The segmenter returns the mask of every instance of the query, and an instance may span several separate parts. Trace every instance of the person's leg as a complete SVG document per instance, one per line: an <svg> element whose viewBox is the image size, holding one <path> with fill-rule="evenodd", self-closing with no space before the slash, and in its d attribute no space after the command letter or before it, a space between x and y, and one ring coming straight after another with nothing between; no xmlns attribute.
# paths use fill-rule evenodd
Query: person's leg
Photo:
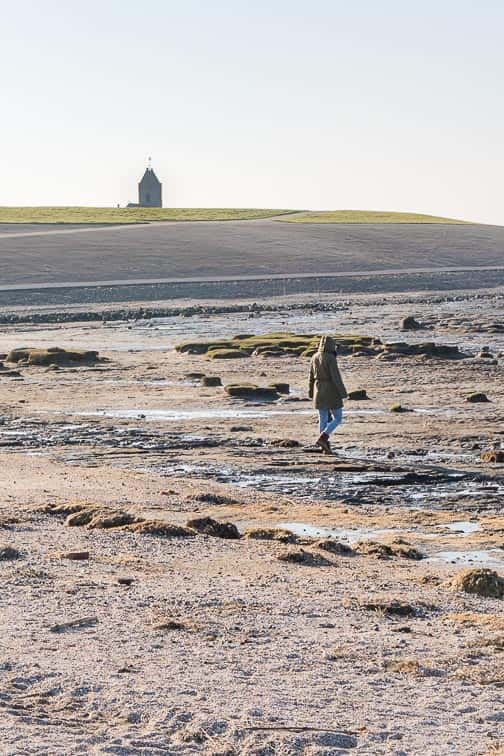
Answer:
<svg viewBox="0 0 504 756"><path fill-rule="evenodd" d="M328 409L319 409L319 419L320 435L317 441L317 445L320 446L325 453L330 454L331 452L329 441L329 437L325 430L328 424L330 415Z"/></svg>
<svg viewBox="0 0 504 756"><path fill-rule="evenodd" d="M318 410L319 414L319 429L321 434L324 431L326 426L328 422L328 410L324 409L320 409Z"/></svg>
<svg viewBox="0 0 504 756"><path fill-rule="evenodd" d="M329 421L323 430L329 437L336 428L341 424L343 417L343 412L342 408L330 410L333 419Z"/></svg>

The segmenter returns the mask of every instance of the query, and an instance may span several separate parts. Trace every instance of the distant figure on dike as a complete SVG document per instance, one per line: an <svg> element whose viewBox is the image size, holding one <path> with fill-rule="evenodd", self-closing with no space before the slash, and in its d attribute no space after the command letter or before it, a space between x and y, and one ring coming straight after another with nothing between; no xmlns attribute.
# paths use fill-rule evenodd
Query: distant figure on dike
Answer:
<svg viewBox="0 0 504 756"><path fill-rule="evenodd" d="M312 358L310 370L309 385L309 396L314 400L314 407L319 411L319 421L320 435L316 443L327 454L332 454L329 437L341 423L343 418L343 401L347 396L347 392L340 374L336 356L337 344L331 336L322 336L318 350Z"/></svg>

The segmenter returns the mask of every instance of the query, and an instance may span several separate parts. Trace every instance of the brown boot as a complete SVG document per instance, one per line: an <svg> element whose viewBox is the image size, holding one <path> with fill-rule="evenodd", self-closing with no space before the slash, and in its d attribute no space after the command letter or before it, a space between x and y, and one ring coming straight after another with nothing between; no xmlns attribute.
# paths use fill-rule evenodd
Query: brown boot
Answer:
<svg viewBox="0 0 504 756"><path fill-rule="evenodd" d="M325 454L332 454L332 452L329 441L329 437L327 433L322 433L319 437L317 441L317 445L321 447Z"/></svg>

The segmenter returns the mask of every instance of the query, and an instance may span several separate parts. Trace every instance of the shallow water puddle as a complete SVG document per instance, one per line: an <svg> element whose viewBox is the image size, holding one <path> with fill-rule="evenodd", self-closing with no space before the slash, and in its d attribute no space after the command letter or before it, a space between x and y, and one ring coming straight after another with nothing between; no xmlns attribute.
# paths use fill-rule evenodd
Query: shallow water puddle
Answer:
<svg viewBox="0 0 504 756"><path fill-rule="evenodd" d="M173 422L189 420L224 419L244 419L263 418L272 416L305 415L313 415L314 411L310 409L281 409L275 408L269 409L267 404L263 404L264 408L258 407L250 408L238 407L210 409L206 408L163 410L134 409L122 410L69 411L64 414L75 414L86 417L104 417L130 419L142 419L148 422L159 421ZM346 415L382 414L383 410L347 410Z"/></svg>
<svg viewBox="0 0 504 756"><path fill-rule="evenodd" d="M350 544L355 543L361 540L368 540L385 535L403 532L401 530L395 529L358 529L330 528L310 525L305 523L289 522L284 523L280 523L278 527L288 530L298 536L302 537L337 538Z"/></svg>
<svg viewBox="0 0 504 756"><path fill-rule="evenodd" d="M466 520L465 520L442 524L435 527L442 529L447 529L455 532L455 534L462 536L467 536L474 533L482 530L481 524L478 522Z"/></svg>
<svg viewBox="0 0 504 756"><path fill-rule="evenodd" d="M457 564L482 564L486 566L504 566L504 560L502 557L502 552L498 549L491 549L487 550L448 551L437 552L427 560L429 561L442 561Z"/></svg>

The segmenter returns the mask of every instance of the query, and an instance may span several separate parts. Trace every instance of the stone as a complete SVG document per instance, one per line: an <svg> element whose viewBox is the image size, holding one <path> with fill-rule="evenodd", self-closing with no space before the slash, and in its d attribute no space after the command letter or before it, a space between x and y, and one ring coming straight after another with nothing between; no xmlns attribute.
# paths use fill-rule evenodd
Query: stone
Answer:
<svg viewBox="0 0 504 756"><path fill-rule="evenodd" d="M475 392L470 394L466 397L466 401L470 403L485 403L490 402L486 394L482 392Z"/></svg>
<svg viewBox="0 0 504 756"><path fill-rule="evenodd" d="M73 561L85 561L89 560L90 555L88 551L69 551L65 552L61 552L57 554L60 559L65 559Z"/></svg>
<svg viewBox="0 0 504 756"><path fill-rule="evenodd" d="M202 377L201 382L202 380L202 385L206 387L217 387L222 386L222 381L220 377L216 376L206 376L206 375Z"/></svg>
<svg viewBox="0 0 504 756"><path fill-rule="evenodd" d="M504 464L504 450L488 450L481 453L480 457L481 461L485 463L498 464Z"/></svg>
<svg viewBox="0 0 504 756"><path fill-rule="evenodd" d="M405 331L412 331L422 329L422 325L416 320L414 316L405 316L401 321L400 326L400 330Z"/></svg>
<svg viewBox="0 0 504 756"><path fill-rule="evenodd" d="M350 400L357 401L368 400L369 398L365 389L355 389L357 390L353 390L348 393L348 399Z"/></svg>
<svg viewBox="0 0 504 756"><path fill-rule="evenodd" d="M280 396L276 389L269 387L259 387L253 384L229 384L224 387L225 392L230 396L238 398L250 400L254 399L261 400L276 400Z"/></svg>
<svg viewBox="0 0 504 756"><path fill-rule="evenodd" d="M6 545L0 547L0 561L9 561L21 558L21 554L16 548Z"/></svg>
<svg viewBox="0 0 504 756"><path fill-rule="evenodd" d="M287 395L290 393L290 387L289 383L281 382L274 382L270 384L269 384L268 388L270 388L274 389L277 393Z"/></svg>

